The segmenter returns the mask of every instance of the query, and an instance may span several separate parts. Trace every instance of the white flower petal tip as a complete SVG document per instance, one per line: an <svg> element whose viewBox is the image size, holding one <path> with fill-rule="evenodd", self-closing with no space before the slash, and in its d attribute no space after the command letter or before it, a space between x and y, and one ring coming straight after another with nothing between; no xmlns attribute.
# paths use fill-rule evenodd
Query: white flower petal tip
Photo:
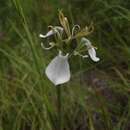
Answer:
<svg viewBox="0 0 130 130"><path fill-rule="evenodd" d="M88 52L90 57L94 62L97 62L101 59L96 56L96 52L94 48L90 48L89 50L88 48Z"/></svg>
<svg viewBox="0 0 130 130"><path fill-rule="evenodd" d="M42 38L46 38L46 35L40 34L39 33L39 37Z"/></svg>
<svg viewBox="0 0 130 130"><path fill-rule="evenodd" d="M54 58L47 67L45 71L46 74L48 78L54 85L58 85L68 82L70 79L70 69L68 61L68 54L64 56L63 56L61 51L59 51L59 55Z"/></svg>

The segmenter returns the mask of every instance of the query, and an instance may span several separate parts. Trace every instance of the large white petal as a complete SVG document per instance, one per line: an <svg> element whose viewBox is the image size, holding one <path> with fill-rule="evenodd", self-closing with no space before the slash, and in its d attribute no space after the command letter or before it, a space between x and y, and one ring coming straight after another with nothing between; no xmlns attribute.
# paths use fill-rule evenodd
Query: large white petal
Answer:
<svg viewBox="0 0 130 130"><path fill-rule="evenodd" d="M96 52L94 48L93 47L89 49L88 48L88 52L90 57L94 62L97 62L101 59L96 56Z"/></svg>
<svg viewBox="0 0 130 130"><path fill-rule="evenodd" d="M65 56L62 55L60 51L59 55L54 58L47 67L45 71L46 74L49 80L55 85L63 84L64 83L69 81L70 79L70 69L68 61L68 54Z"/></svg>

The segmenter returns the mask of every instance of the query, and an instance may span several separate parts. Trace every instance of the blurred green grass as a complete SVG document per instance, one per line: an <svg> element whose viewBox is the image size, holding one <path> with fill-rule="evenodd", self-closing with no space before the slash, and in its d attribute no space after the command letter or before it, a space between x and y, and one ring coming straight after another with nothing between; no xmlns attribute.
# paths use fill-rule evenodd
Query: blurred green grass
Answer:
<svg viewBox="0 0 130 130"><path fill-rule="evenodd" d="M130 130L130 124L129 122L130 118L130 88L130 40L129 36L130 32L130 4L129 0L124 1L122 0L74 0L36 0L38 1L30 0L1 0L0 7L0 60L1 58L0 67L0 130L58 130L58 114L57 109L56 88L49 82L44 73L45 68L46 66L54 56L54 52L46 52L40 47L39 33L46 32L48 25L58 25L58 9L62 9L67 17L69 17L71 24L80 24L82 27L87 24L93 21L95 29L94 33L89 38L98 48L97 52L101 60L99 63L95 64L89 60L75 59L73 58L71 62L72 73L72 77L71 81L62 87L63 95L62 99L63 111L63 126L64 130Z"/></svg>

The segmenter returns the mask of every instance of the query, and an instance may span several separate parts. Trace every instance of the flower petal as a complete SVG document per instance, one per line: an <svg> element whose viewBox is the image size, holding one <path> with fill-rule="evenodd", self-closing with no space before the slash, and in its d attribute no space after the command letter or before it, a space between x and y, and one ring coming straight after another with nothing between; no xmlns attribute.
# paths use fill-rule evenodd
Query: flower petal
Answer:
<svg viewBox="0 0 130 130"><path fill-rule="evenodd" d="M44 38L46 38L52 35L55 35L53 34L60 32L58 33L62 33L63 32L63 28L59 26L55 26L55 27L46 33L45 35L41 34L40 33L39 37Z"/></svg>
<svg viewBox="0 0 130 130"><path fill-rule="evenodd" d="M81 40L81 43L83 43L87 46L88 50L88 53L90 57L94 62L97 62L101 59L97 57L96 54L95 48L93 47L91 43L87 38L83 37Z"/></svg>
<svg viewBox="0 0 130 130"><path fill-rule="evenodd" d="M92 46L91 42L86 38L84 36L81 40L81 43L85 44L87 47L91 47Z"/></svg>
<svg viewBox="0 0 130 130"><path fill-rule="evenodd" d="M60 32L63 32L63 28L59 26L55 26L54 29Z"/></svg>
<svg viewBox="0 0 130 130"><path fill-rule="evenodd" d="M96 56L96 52L94 48L93 47L89 49L88 48L88 52L90 57L94 62L97 62L101 59L97 57Z"/></svg>
<svg viewBox="0 0 130 130"><path fill-rule="evenodd" d="M46 38L54 34L55 32L52 30L51 30L44 35L40 34L39 36L42 38Z"/></svg>
<svg viewBox="0 0 130 130"><path fill-rule="evenodd" d="M47 67L45 71L46 74L49 80L55 85L63 84L64 83L69 81L70 79L70 69L68 61L68 54L65 56L62 55L60 51L59 54L59 55L54 58Z"/></svg>

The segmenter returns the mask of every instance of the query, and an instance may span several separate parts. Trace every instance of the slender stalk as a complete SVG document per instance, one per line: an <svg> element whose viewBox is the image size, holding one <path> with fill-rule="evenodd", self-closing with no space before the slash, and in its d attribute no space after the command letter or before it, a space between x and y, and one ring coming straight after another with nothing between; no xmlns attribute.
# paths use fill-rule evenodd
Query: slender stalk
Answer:
<svg viewBox="0 0 130 130"><path fill-rule="evenodd" d="M62 96L61 85L60 85L56 87L57 95L57 101L58 115L58 130L62 130Z"/></svg>

